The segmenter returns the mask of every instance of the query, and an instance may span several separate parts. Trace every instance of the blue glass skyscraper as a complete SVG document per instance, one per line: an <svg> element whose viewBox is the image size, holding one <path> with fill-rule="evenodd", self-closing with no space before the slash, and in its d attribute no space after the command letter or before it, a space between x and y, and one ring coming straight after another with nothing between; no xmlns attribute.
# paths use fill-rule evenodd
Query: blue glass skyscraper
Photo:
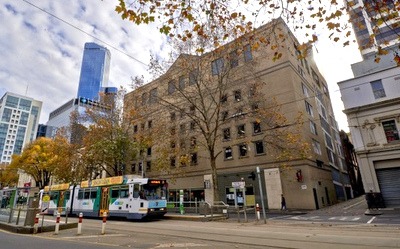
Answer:
<svg viewBox="0 0 400 249"><path fill-rule="evenodd" d="M84 97L93 100L99 100L99 93L103 87L107 84L109 77L110 58L111 56L110 51L106 48L94 43L85 43L81 69L80 76L78 91L77 97Z"/></svg>

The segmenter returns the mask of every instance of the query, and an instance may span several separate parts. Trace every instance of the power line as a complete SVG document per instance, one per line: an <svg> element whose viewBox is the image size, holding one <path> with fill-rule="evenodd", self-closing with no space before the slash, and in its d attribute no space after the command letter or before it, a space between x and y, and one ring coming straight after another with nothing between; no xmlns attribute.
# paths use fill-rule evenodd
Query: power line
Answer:
<svg viewBox="0 0 400 249"><path fill-rule="evenodd" d="M106 45L123 54L139 63L145 66L147 66L149 65L139 60L116 47L93 35L74 25L63 19L59 17L32 3L26 0L23 0L23 1L37 9L38 9L43 12L64 23L91 37L100 42Z"/></svg>

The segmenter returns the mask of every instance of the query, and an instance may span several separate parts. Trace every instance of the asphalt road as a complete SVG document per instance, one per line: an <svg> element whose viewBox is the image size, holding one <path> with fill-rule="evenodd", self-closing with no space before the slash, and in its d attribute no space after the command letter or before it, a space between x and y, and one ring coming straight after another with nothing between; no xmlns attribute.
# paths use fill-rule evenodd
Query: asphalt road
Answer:
<svg viewBox="0 0 400 249"><path fill-rule="evenodd" d="M77 242L73 241L61 240L57 238L52 239L47 237L47 238L32 235L28 235L14 234L6 232L0 230L0 249L106 249L111 248L109 244L107 245L102 245L98 243Z"/></svg>

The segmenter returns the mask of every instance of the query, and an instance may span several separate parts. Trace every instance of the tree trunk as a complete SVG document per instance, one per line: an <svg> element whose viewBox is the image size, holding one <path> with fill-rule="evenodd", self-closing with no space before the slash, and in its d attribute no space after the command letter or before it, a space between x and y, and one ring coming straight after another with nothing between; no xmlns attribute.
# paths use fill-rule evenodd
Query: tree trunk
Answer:
<svg viewBox="0 0 400 249"><path fill-rule="evenodd" d="M213 189L213 196L214 202L216 202L220 200L218 188L218 179L217 175L216 160L215 156L210 156L210 161L212 173Z"/></svg>

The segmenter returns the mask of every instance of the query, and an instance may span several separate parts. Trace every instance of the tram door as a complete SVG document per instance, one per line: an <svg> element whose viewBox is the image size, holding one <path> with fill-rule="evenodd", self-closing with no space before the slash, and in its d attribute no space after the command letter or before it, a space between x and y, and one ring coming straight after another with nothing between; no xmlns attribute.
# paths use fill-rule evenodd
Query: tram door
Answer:
<svg viewBox="0 0 400 249"><path fill-rule="evenodd" d="M107 187L103 187L102 190L101 194L100 209L100 217L102 217L104 212L110 213L109 212L109 188Z"/></svg>
<svg viewBox="0 0 400 249"><path fill-rule="evenodd" d="M65 192L64 191L60 191L59 193L59 197L57 205L58 211L57 209L58 213L62 214L61 213L63 212L64 200L65 195L64 197Z"/></svg>

